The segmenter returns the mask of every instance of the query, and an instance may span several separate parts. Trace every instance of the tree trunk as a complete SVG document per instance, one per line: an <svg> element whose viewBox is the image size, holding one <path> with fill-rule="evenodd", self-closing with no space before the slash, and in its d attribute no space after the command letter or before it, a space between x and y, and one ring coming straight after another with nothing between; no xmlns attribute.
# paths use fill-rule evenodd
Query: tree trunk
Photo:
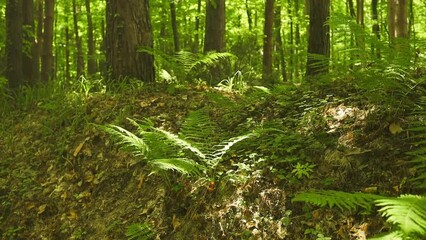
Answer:
<svg viewBox="0 0 426 240"><path fill-rule="evenodd" d="M293 79L294 69L295 48L294 43L294 23L293 16L292 1L294 0L288 0L288 7L287 11L289 18L289 30L288 37L289 55L290 55L289 62L290 70L289 68L289 73L290 79Z"/></svg>
<svg viewBox="0 0 426 240"><path fill-rule="evenodd" d="M23 75L22 66L22 25L23 21L22 16L22 0L7 0L6 7L6 34L7 32L6 41L6 54L7 64L5 74L11 88L15 88L19 87L22 83Z"/></svg>
<svg viewBox="0 0 426 240"><path fill-rule="evenodd" d="M70 45L69 47L70 39L69 29L67 26L65 29L65 76L66 80L70 80L71 79L70 74Z"/></svg>
<svg viewBox="0 0 426 240"><path fill-rule="evenodd" d="M274 24L275 31L276 47L277 51L278 49L279 57L279 62L280 66L281 74L283 81L287 81L286 70L285 56L284 51L282 38L281 33L282 24L281 23L281 1L278 1L276 5L275 10L274 19L275 17Z"/></svg>
<svg viewBox="0 0 426 240"><path fill-rule="evenodd" d="M407 4L407 0L388 0L388 19L390 39L392 43L399 38L402 38L407 39L408 37L408 33Z"/></svg>
<svg viewBox="0 0 426 240"><path fill-rule="evenodd" d="M170 11L171 21L173 33L174 48L175 52L179 52L180 51L179 36L177 23L176 14L176 5L175 0L170 0Z"/></svg>
<svg viewBox="0 0 426 240"><path fill-rule="evenodd" d="M143 48L153 49L153 39L149 11L149 7L148 0L130 0L126 1L118 0L107 0L107 26L106 41L107 45L106 54L107 62L110 73L110 78L119 79L123 77L131 77L140 79L146 82L153 82L155 79L154 64L154 56L148 53L139 51Z"/></svg>
<svg viewBox="0 0 426 240"><path fill-rule="evenodd" d="M207 0L206 9L206 21L204 45L204 53L211 51L221 52L225 51L225 8L225 0Z"/></svg>
<svg viewBox="0 0 426 240"><path fill-rule="evenodd" d="M22 59L24 68L23 69L23 78L24 82L31 84L35 83L38 70L38 65L35 65L35 59L38 57L37 52L37 47L35 42L34 9L34 4L33 0L23 0L23 8L22 12L23 18L23 43L25 43L23 46L24 51L23 52Z"/></svg>
<svg viewBox="0 0 426 240"><path fill-rule="evenodd" d="M264 25L263 54L263 73L262 77L264 82L273 83L273 33L274 11L274 0L267 0L265 4L265 21Z"/></svg>
<svg viewBox="0 0 426 240"><path fill-rule="evenodd" d="M306 70L306 76L313 76L324 73L328 72L329 65L330 47L330 29L326 22L330 15L330 0L309 0L309 4L310 8L309 15L310 18L309 23L308 55Z"/></svg>
<svg viewBox="0 0 426 240"><path fill-rule="evenodd" d="M357 24L361 26L361 28L364 28L364 0L357 0L357 11L356 20ZM363 36L359 34L358 33L357 40L357 45L360 49L364 50L365 48L365 41Z"/></svg>
<svg viewBox="0 0 426 240"><path fill-rule="evenodd" d="M249 7L248 0L246 0L245 3L247 17L249 30L251 31L252 29L253 22L252 17L252 15L251 11Z"/></svg>
<svg viewBox="0 0 426 240"><path fill-rule="evenodd" d="M373 33L376 37L377 41L380 41L380 29L378 17L378 11L377 7L378 3L378 0L372 0L372 18L373 22L372 31ZM374 44L373 42L372 49L373 55L375 54L377 58L381 59L380 58L380 53L379 44Z"/></svg>
<svg viewBox="0 0 426 240"><path fill-rule="evenodd" d="M198 52L199 50L200 42L199 38L200 30L200 24L201 6L201 0L198 0L197 3L197 14L195 24L195 30L194 43L195 41L194 48L194 52Z"/></svg>
<svg viewBox="0 0 426 240"><path fill-rule="evenodd" d="M95 43L93 33L94 32L92 18L90 6L90 0L85 0L86 11L87 17L87 28L88 26L87 33L87 42L88 50L87 61L88 65L87 66L88 74L91 75L95 74L97 70L97 67L95 55Z"/></svg>
<svg viewBox="0 0 426 240"><path fill-rule="evenodd" d="M54 8L55 0L45 0L45 8L44 6L45 12L44 22L43 41L42 56L41 79L43 81L47 81L53 78L53 45L53 40L54 18Z"/></svg>
<svg viewBox="0 0 426 240"><path fill-rule="evenodd" d="M77 69L77 77L79 77L84 74L84 59L82 47L82 40L80 36L79 37L78 17L76 0L73 0L72 4L73 14L74 32L76 45L77 51L77 65L76 63Z"/></svg>
<svg viewBox="0 0 426 240"><path fill-rule="evenodd" d="M41 79L40 70L40 62L42 54L43 38L43 19L44 15L43 8L43 0L37 0L37 17L36 42L36 53L37 55L34 60L34 64L37 68L36 77L37 81Z"/></svg>

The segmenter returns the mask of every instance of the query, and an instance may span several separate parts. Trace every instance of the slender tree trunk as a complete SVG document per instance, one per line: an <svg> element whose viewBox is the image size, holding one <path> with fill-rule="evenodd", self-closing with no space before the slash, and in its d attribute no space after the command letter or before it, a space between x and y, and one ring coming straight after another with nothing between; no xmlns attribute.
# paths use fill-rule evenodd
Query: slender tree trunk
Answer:
<svg viewBox="0 0 426 240"><path fill-rule="evenodd" d="M358 25L360 25L361 28L364 28L364 0L357 0L357 10L356 21ZM362 35L358 35L360 36L357 36L357 45L360 49L364 50L365 48L365 40L363 36Z"/></svg>
<svg viewBox="0 0 426 240"><path fill-rule="evenodd" d="M290 79L293 79L294 69L295 48L294 41L294 16L292 6L292 1L294 0L288 0L288 7L287 11L289 18L289 32L288 37L289 55L290 55L289 60L289 64L290 68L289 73Z"/></svg>
<svg viewBox="0 0 426 240"><path fill-rule="evenodd" d="M225 8L225 0L207 0L206 9L206 22L204 44L204 53L211 51L221 52L225 51Z"/></svg>
<svg viewBox="0 0 426 240"><path fill-rule="evenodd" d="M106 57L111 79L117 79L131 77L139 79L146 82L154 82L155 78L154 63L154 55L145 52L141 52L141 48L153 49L153 40L148 0L107 0L107 29L106 36L107 52Z"/></svg>
<svg viewBox="0 0 426 240"><path fill-rule="evenodd" d="M40 70L40 63L42 54L43 38L43 19L44 15L43 6L43 0L37 0L37 20L36 39L36 55L37 55L34 60L34 63L37 68L36 77L37 81L41 79Z"/></svg>
<svg viewBox="0 0 426 240"><path fill-rule="evenodd" d="M67 26L65 29L65 76L66 80L70 80L71 79L70 72L70 38L69 29Z"/></svg>
<svg viewBox="0 0 426 240"><path fill-rule="evenodd" d="M379 42L381 37L380 36L380 28L378 16L378 10L377 8L378 4L378 0L372 0L372 18L373 22L372 31L375 36L376 36L376 40ZM374 44L373 42L372 49L373 55L374 53L379 60L381 56L380 51L379 44Z"/></svg>
<svg viewBox="0 0 426 240"><path fill-rule="evenodd" d="M301 18L299 14L299 0L295 0L295 16L297 16L296 20L295 37L295 50L293 54L294 60L293 65L294 65L293 69L295 78L298 78L299 76L300 69L301 69L299 57L299 50L301 46L300 27L300 18Z"/></svg>
<svg viewBox="0 0 426 240"><path fill-rule="evenodd" d="M33 0L23 0L23 8L22 12L23 18L23 37L24 49L22 57L23 61L23 66L25 66L23 69L23 81L30 84L34 84L36 80L36 73L38 70L38 66L36 66L34 61L37 57L37 49L35 41L35 37L34 14L34 4Z"/></svg>
<svg viewBox="0 0 426 240"><path fill-rule="evenodd" d="M42 57L41 78L42 81L47 81L53 78L53 73L54 68L53 63L53 40L54 18L54 8L55 0L45 0L45 8L44 6L45 12L44 22L43 41Z"/></svg>
<svg viewBox="0 0 426 240"><path fill-rule="evenodd" d="M79 77L84 74L84 59L82 47L82 40L80 36L79 37L78 17L76 0L73 0L72 4L73 14L74 32L76 45L77 51L77 77Z"/></svg>
<svg viewBox="0 0 426 240"><path fill-rule="evenodd" d="M22 59L22 26L23 22L22 15L22 0L7 0L6 7L6 54L7 64L6 68L5 75L9 82L9 86L12 88L16 88L20 86L23 82Z"/></svg>
<svg viewBox="0 0 426 240"><path fill-rule="evenodd" d="M201 7L201 0L198 0L197 3L197 14L195 24L195 30L194 43L195 41L194 48L194 52L198 52L199 50L200 42L199 38L200 30L200 25Z"/></svg>
<svg viewBox="0 0 426 240"><path fill-rule="evenodd" d="M282 28L281 19L281 1L283 0L278 0L277 5L276 3L274 18L275 18L274 22L276 45L276 49L278 50L279 56L279 62L280 66L281 74L283 81L287 81L286 70L285 56L284 51L282 38L281 33Z"/></svg>
<svg viewBox="0 0 426 240"><path fill-rule="evenodd" d="M252 27L253 23L251 9L249 7L248 0L246 0L245 3L245 5L247 17L249 30L252 30Z"/></svg>
<svg viewBox="0 0 426 240"><path fill-rule="evenodd" d="M306 76L312 76L328 72L329 67L330 47L330 28L326 22L330 15L330 0L310 0L310 7L309 16L310 16L309 25L308 55L306 70Z"/></svg>
<svg viewBox="0 0 426 240"><path fill-rule="evenodd" d="M90 0L85 0L86 11L87 15L87 28L88 26L87 33L87 42L88 50L87 61L88 65L87 66L88 74L91 75L95 74L97 70L97 67L95 55L95 44L93 32L94 32L93 24L90 5Z"/></svg>
<svg viewBox="0 0 426 240"><path fill-rule="evenodd" d="M274 11L274 0L267 0L265 4L265 18L264 29L263 60L263 81L269 83L273 83L273 33Z"/></svg>
<svg viewBox="0 0 426 240"><path fill-rule="evenodd" d="M170 0L170 11L171 21L173 33L174 46L174 50L175 52L179 52L180 51L179 36L177 23L176 12L176 5L175 0Z"/></svg>

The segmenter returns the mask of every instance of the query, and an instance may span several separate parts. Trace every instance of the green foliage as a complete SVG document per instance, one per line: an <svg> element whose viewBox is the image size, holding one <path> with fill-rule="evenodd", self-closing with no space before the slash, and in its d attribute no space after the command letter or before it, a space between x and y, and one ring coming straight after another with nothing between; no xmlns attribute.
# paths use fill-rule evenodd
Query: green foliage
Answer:
<svg viewBox="0 0 426 240"><path fill-rule="evenodd" d="M351 211L355 211L359 207L367 210L371 210L371 208L374 204L374 200L383 199L384 197L378 195L363 193L348 193L340 191L328 190L313 190L313 191L298 193L292 200L292 202L306 202L322 207L328 206L330 208L336 206L342 211L347 210Z"/></svg>
<svg viewBox="0 0 426 240"><path fill-rule="evenodd" d="M405 236L409 236L413 234L420 236L426 237L426 197L422 196L410 195L402 195L397 198L390 198L380 199L375 201L377 206L382 207L379 211L383 216L388 218L387 221L396 225L403 232Z"/></svg>
<svg viewBox="0 0 426 240"><path fill-rule="evenodd" d="M422 189L426 189L426 127L426 97L421 97L419 103L416 107L413 116L415 119L412 124L413 125L409 130L412 134L413 144L416 148L408 153L412 158L411 162L414 166L417 172L417 176L412 179L416 188Z"/></svg>
<svg viewBox="0 0 426 240"><path fill-rule="evenodd" d="M301 178L305 177L309 178L311 173L313 172L313 168L317 165L313 164L308 164L310 163L303 164L299 162L298 162L292 171L292 173L299 179L303 179Z"/></svg>
<svg viewBox="0 0 426 240"><path fill-rule="evenodd" d="M135 223L127 227L126 232L125 234L128 240L150 240L155 238L156 234L156 233L149 225L145 223L143 224L139 223Z"/></svg>
<svg viewBox="0 0 426 240"><path fill-rule="evenodd" d="M213 173L216 167L223 159L224 154L226 154L233 145L248 138L255 136L254 132L222 141L212 146L202 144L213 140L205 137L203 133L203 127L208 127L212 131L212 125L203 112L189 114L182 129L181 136L154 126L148 120L144 123L140 124L133 120L128 119L138 130L137 135L121 127L112 124L100 127L105 131L113 136L123 148L129 150L133 155L143 158L151 166L153 170L172 170L189 175L195 175L199 176L203 173L209 175ZM201 145L200 148L195 145ZM197 143L191 141L197 141Z"/></svg>

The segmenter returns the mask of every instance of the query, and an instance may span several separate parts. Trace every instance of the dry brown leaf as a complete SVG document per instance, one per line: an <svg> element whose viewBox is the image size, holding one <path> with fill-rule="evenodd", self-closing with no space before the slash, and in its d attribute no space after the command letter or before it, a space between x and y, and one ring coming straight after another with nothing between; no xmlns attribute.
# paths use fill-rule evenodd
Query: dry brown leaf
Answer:
<svg viewBox="0 0 426 240"><path fill-rule="evenodd" d="M76 157L77 157L77 156L80 152L84 145L86 141L90 139L88 136L85 140L84 138L84 141L81 142L74 151L73 156Z"/></svg>

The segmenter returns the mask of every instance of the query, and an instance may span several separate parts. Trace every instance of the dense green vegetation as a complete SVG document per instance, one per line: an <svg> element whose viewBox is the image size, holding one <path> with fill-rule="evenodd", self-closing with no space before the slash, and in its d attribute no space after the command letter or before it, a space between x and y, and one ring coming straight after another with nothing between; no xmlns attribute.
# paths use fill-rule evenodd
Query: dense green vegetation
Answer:
<svg viewBox="0 0 426 240"><path fill-rule="evenodd" d="M0 239L373 239L424 239L426 235L426 59L424 54L426 38L426 3L418 0L331 1L327 0L179 1L118 0L102 1L7 0L0 2L0 23L6 30L0 31L2 77L0 83Z"/></svg>

